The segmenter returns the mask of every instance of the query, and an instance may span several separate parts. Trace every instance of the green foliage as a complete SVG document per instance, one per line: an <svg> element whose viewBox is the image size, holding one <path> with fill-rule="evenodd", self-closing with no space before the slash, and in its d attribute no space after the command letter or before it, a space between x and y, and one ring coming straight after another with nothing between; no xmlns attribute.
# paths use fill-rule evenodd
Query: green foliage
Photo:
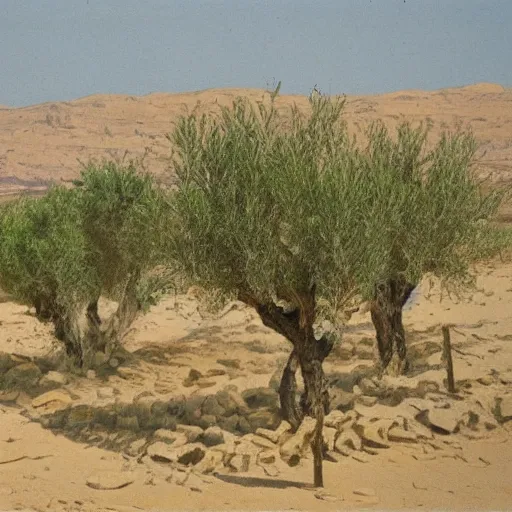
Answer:
<svg viewBox="0 0 512 512"><path fill-rule="evenodd" d="M147 174L138 173L135 162L126 165L113 162L103 162L99 164L90 163L82 173L81 179L77 184L84 220L84 232L95 254L95 265L100 276L101 291L116 300L132 272L141 275L157 266L163 257L164 251L162 234L165 226L166 204L163 192L155 186L153 178ZM156 283L153 278L151 282Z"/></svg>
<svg viewBox="0 0 512 512"><path fill-rule="evenodd" d="M82 222L80 206L75 193L57 186L42 198L23 198L3 206L0 216L0 286L20 301L37 307L44 316L69 315L87 302L92 290L98 286L98 276L91 265L92 255L83 232L80 228Z"/></svg>
<svg viewBox="0 0 512 512"><path fill-rule="evenodd" d="M303 291L315 285L318 299L317 307L323 315L331 317L356 296L371 298L378 282L401 275L415 285L426 274L438 275L446 286L460 286L471 282L470 263L494 255L510 242L510 234L494 229L490 223L503 197L503 192L483 193L473 173L472 164L476 145L470 133L445 134L432 150L427 150L428 131L422 126L413 129L408 123L400 125L394 138L382 124L374 124L367 134L366 146L361 149L350 138L340 117L344 103L315 94L310 97L311 111L307 116L294 107L288 115L275 110L272 98L255 106L243 99L237 99L231 108L223 108L218 116L192 115L180 119L169 138L175 151L174 164L178 180L178 189L174 194L175 216L172 227L172 258L179 262L184 273L200 286L229 295L247 290L262 303L283 299L296 304Z"/></svg>

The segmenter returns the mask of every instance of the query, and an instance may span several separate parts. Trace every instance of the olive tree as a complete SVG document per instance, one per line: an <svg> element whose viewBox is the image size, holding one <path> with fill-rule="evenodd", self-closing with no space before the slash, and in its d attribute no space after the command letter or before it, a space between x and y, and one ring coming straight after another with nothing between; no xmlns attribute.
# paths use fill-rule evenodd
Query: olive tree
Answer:
<svg viewBox="0 0 512 512"><path fill-rule="evenodd" d="M374 277L374 288L371 296L371 316L375 327L381 370L391 374L400 374L407 370L405 334L402 319L402 309L413 291L425 275L436 276L448 290L457 292L474 284L471 263L495 255L510 242L510 236L490 222L495 214L505 193L503 189L484 192L474 170L476 143L471 133L444 133L431 149L427 149L428 130L421 126L414 128L407 122L399 125L393 137L381 122L370 127L364 156L368 185L372 190L371 207L381 220L378 232L373 235L380 246L379 253L383 258L383 266Z"/></svg>
<svg viewBox="0 0 512 512"><path fill-rule="evenodd" d="M363 234L366 223L374 221L366 211L370 203L361 161L340 117L344 102L317 96L311 98L311 112L307 116L294 107L290 113L279 113L272 100L260 102L257 107L242 99L237 99L231 108L223 108L219 115L201 116L194 114L180 119L169 138L173 145L177 189L172 198L173 209L171 257L190 280L203 287L240 300L256 310L264 324L283 336L291 343L292 351L281 382L280 395L284 415L296 429L305 414L316 418L316 428L312 440L315 485L322 486L323 419L329 408L328 388L322 365L332 348L334 339L327 335L315 338L315 327L322 317L334 318L358 293L358 281L377 272L368 269L380 264L380 258ZM305 386L300 405L296 404L295 372L299 366Z"/></svg>
<svg viewBox="0 0 512 512"><path fill-rule="evenodd" d="M111 162L88 165L72 190L61 187L52 188L43 198L25 198L5 206L0 215L0 286L18 300L36 308L37 318L54 323L56 338L64 344L68 356L81 368L86 368L108 358L139 313L144 311L164 284L169 282L166 274L158 271L158 263L163 260L162 227L167 209L163 194L150 177L138 173L134 164L125 166ZM102 322L98 313L97 301L101 294L118 302L117 309L109 318Z"/></svg>

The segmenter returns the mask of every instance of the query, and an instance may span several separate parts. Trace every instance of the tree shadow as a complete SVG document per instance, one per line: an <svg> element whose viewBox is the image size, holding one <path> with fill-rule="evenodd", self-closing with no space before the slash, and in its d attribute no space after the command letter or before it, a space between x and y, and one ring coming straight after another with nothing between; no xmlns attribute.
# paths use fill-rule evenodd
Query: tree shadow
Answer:
<svg viewBox="0 0 512 512"><path fill-rule="evenodd" d="M313 488L312 484L280 479L269 479L258 477L216 474L215 477L224 482L239 485L246 487L258 487L280 489L285 489L290 487L302 489L308 489Z"/></svg>

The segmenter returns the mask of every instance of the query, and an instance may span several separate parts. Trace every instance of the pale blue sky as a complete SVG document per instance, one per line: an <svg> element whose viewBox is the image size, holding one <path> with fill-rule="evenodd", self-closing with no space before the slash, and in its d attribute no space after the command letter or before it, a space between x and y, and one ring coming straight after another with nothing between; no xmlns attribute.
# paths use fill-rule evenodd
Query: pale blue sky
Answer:
<svg viewBox="0 0 512 512"><path fill-rule="evenodd" d="M179 92L216 87L269 87L282 80L282 92L307 94L315 84L325 93L377 93L408 88L434 89L486 81L512 86L512 0L237 0L0 0L0 105L20 106L47 101L72 99L95 93L146 94L152 92Z"/></svg>

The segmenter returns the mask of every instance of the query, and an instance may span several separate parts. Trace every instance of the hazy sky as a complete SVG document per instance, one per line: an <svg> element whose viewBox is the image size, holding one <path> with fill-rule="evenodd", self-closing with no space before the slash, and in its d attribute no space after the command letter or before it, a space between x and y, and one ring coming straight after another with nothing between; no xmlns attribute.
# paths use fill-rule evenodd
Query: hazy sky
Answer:
<svg viewBox="0 0 512 512"><path fill-rule="evenodd" d="M0 0L0 105L19 106L54 100L67 100L95 93L145 94L152 92L178 92L217 87L270 87L282 79L282 92L307 94L315 84L325 93L376 93L408 88L434 89L486 81L512 86L512 0L226 0Z"/></svg>

